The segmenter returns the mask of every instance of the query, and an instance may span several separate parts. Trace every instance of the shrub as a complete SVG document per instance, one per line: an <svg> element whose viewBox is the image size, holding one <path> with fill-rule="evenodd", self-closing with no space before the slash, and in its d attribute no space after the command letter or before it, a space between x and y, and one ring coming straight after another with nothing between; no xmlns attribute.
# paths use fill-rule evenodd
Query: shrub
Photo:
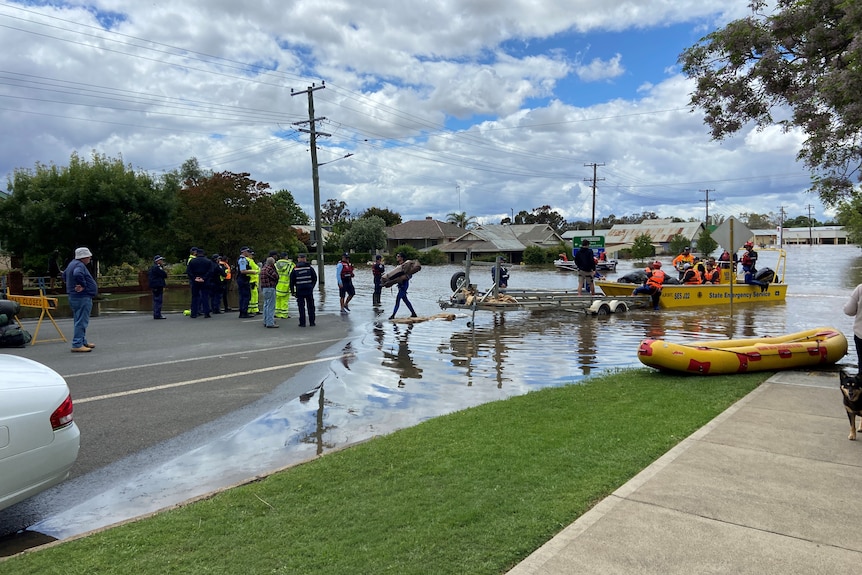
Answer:
<svg viewBox="0 0 862 575"><path fill-rule="evenodd" d="M438 249L434 248L426 252L420 252L418 256L419 262L424 265L442 265L448 263L448 256L443 252Z"/></svg>

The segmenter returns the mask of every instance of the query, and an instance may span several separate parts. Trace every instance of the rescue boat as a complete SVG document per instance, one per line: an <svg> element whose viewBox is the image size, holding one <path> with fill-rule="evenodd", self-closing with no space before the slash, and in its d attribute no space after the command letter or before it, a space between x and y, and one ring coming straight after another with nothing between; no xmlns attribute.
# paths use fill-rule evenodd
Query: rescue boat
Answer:
<svg viewBox="0 0 862 575"><path fill-rule="evenodd" d="M823 366L836 363L846 355L848 346L845 336L835 328L821 327L776 337L674 343L659 339L643 339L638 350L638 359L644 364L659 370L706 375L742 373L760 371L775 371L812 366Z"/></svg>
<svg viewBox="0 0 862 575"><path fill-rule="evenodd" d="M664 283L659 301L660 308L669 309L687 307L774 302L785 302L788 287L784 280L786 257L785 251L781 249L762 249L758 253L768 255L774 254L775 268L766 267L762 269L756 279L768 282L768 286L764 288L755 285L745 284L740 277L731 282L731 272L728 264L722 265L722 281L718 284L699 284L695 285L673 284ZM631 294L636 285L625 282L628 278L625 276L616 282L608 281L596 281L595 283L607 297L618 297Z"/></svg>

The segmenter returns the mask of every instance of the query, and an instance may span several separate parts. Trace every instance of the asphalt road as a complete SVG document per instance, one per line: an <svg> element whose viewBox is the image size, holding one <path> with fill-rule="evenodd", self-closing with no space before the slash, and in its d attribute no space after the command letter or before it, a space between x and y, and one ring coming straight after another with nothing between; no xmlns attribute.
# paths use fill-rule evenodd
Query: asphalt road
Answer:
<svg viewBox="0 0 862 575"><path fill-rule="evenodd" d="M105 487L144 467L154 465L253 419L260 413L291 400L322 382L329 361L340 355L339 343L346 337L349 325L336 315L318 315L317 326L300 328L296 318L279 320L280 329L264 329L261 315L253 319L239 319L236 312L192 319L175 313L162 321L153 320L150 315L134 314L92 318L87 339L97 347L90 353L70 353L70 343L49 340L59 337L49 321L42 321L37 344L18 349L0 349L0 353L20 355L50 366L65 378L72 392L75 419L81 431L81 449L69 480L52 490L0 512L0 536L16 532L51 514L71 507ZM56 320L69 342L72 334L72 319ZM25 322L25 328L33 334L36 322Z"/></svg>

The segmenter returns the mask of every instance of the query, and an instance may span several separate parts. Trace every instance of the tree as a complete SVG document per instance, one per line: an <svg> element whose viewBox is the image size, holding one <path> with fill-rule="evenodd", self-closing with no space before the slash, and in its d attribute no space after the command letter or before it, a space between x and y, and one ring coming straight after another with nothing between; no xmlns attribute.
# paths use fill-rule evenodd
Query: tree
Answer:
<svg viewBox="0 0 862 575"><path fill-rule="evenodd" d="M11 194L0 202L0 237L11 252L23 258L25 266L35 259L45 258L55 249L59 249L64 258L71 257L76 246L87 246L101 263L112 265L150 255L147 239L151 230L163 230L172 206L176 180L166 179L160 182L144 172L137 172L130 166L124 166L121 158L109 158L94 152L90 161L82 159L74 152L67 167L37 165L32 169L15 169L8 186Z"/></svg>
<svg viewBox="0 0 862 575"><path fill-rule="evenodd" d="M350 228L344 235L341 240L341 247L345 250L353 249L358 252L363 252L372 253L376 250L384 248L386 244L387 237L384 229L386 225L385 221L378 216L362 217L355 221Z"/></svg>
<svg viewBox="0 0 862 575"><path fill-rule="evenodd" d="M296 202L291 192L287 190L280 190L272 194L273 202L278 209L283 210L286 215L287 224L294 226L299 225L310 225L311 219L299 206Z"/></svg>
<svg viewBox="0 0 862 575"><path fill-rule="evenodd" d="M802 227L817 226L822 225L816 219L812 218L802 215L783 221L783 227L789 228L792 227Z"/></svg>
<svg viewBox="0 0 862 575"><path fill-rule="evenodd" d="M698 252L707 257L717 249L718 243L713 239L709 230L708 229L704 229L699 236L696 243L696 248Z"/></svg>
<svg viewBox="0 0 862 575"><path fill-rule="evenodd" d="M351 213L347 207L347 204L343 201L332 199L328 199L321 207L321 218L326 222L334 226L340 223L349 221L351 217Z"/></svg>
<svg viewBox="0 0 862 575"><path fill-rule="evenodd" d="M862 196L857 195L850 200L842 204L838 208L838 213L836 216L836 221L839 225L843 225L848 233L848 241L862 246Z"/></svg>
<svg viewBox="0 0 862 575"><path fill-rule="evenodd" d="M402 223L402 218L400 214L392 211L387 208L383 208L371 207L361 214L359 218L366 218L374 216L380 217L385 223L385 227L391 227Z"/></svg>
<svg viewBox="0 0 862 575"><path fill-rule="evenodd" d="M655 248L652 244L652 237L648 234L644 233L636 236L632 244L631 253L633 258L637 260L642 260L646 258L653 257L655 254Z"/></svg>
<svg viewBox="0 0 862 575"><path fill-rule="evenodd" d="M454 224L463 229L470 229L476 225L476 220L475 216L469 216L464 212L455 212L447 214L447 222Z"/></svg>
<svg viewBox="0 0 862 575"><path fill-rule="evenodd" d="M775 215L771 213L769 214L741 213L740 218L750 229L765 229L772 228L777 226L777 219Z"/></svg>
<svg viewBox="0 0 862 575"><path fill-rule="evenodd" d="M226 171L197 180L187 180L184 188L180 191L175 226L178 238L184 245L201 247L211 253L236 255L244 244L260 251L274 249L286 249L295 236L269 191L269 184L250 179L248 173L234 173Z"/></svg>
<svg viewBox="0 0 862 575"><path fill-rule="evenodd" d="M721 140L741 130L746 123L752 122L761 128L777 124L786 130L800 128L807 137L797 157L815 173L812 185L826 205L834 205L853 193L853 181L862 178L862 115L859 111L862 100L862 44L858 38L862 23L862 3L844 0L751 0L752 15L730 23L703 38L680 55L683 72L698 82L690 100L692 108L703 109L714 139ZM775 6L774 11L766 12L769 6Z"/></svg>
<svg viewBox="0 0 862 575"><path fill-rule="evenodd" d="M670 238L669 245L669 249L672 254L678 254L682 252L685 247L690 247L690 240L678 233Z"/></svg>

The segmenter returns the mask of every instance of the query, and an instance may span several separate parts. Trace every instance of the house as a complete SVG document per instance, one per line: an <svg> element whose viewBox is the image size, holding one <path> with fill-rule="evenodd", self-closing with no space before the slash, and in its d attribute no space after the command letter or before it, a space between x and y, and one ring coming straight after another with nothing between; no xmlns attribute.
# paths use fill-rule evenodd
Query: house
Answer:
<svg viewBox="0 0 862 575"><path fill-rule="evenodd" d="M384 229L387 236L386 248L389 253L393 253L400 245L409 245L418 250L426 250L451 241L463 234L465 230L457 225L436 220L427 216L424 220L412 220Z"/></svg>
<svg viewBox="0 0 862 575"><path fill-rule="evenodd" d="M316 230L314 225L294 225L293 228L298 231L309 235L309 241L307 247L311 248L317 246ZM321 234L324 245L331 233L331 231L325 227L321 227Z"/></svg>
<svg viewBox="0 0 862 575"><path fill-rule="evenodd" d="M458 263L463 262L469 249L473 256L501 254L511 263L520 263L523 258L523 251L530 246L537 246L543 248L556 247L564 243L563 237L547 224L521 224L515 225L502 224L498 225L481 225L465 232L453 241L435 247L448 255L450 263Z"/></svg>
<svg viewBox="0 0 862 575"><path fill-rule="evenodd" d="M620 250L631 248L636 238L644 234L650 235L652 245L656 247L657 253L668 253L670 240L678 234L687 239L693 246L705 228L701 222L675 222L671 219L654 219L646 220L639 224L618 224L613 226L605 236L605 247L607 252L615 256Z"/></svg>

